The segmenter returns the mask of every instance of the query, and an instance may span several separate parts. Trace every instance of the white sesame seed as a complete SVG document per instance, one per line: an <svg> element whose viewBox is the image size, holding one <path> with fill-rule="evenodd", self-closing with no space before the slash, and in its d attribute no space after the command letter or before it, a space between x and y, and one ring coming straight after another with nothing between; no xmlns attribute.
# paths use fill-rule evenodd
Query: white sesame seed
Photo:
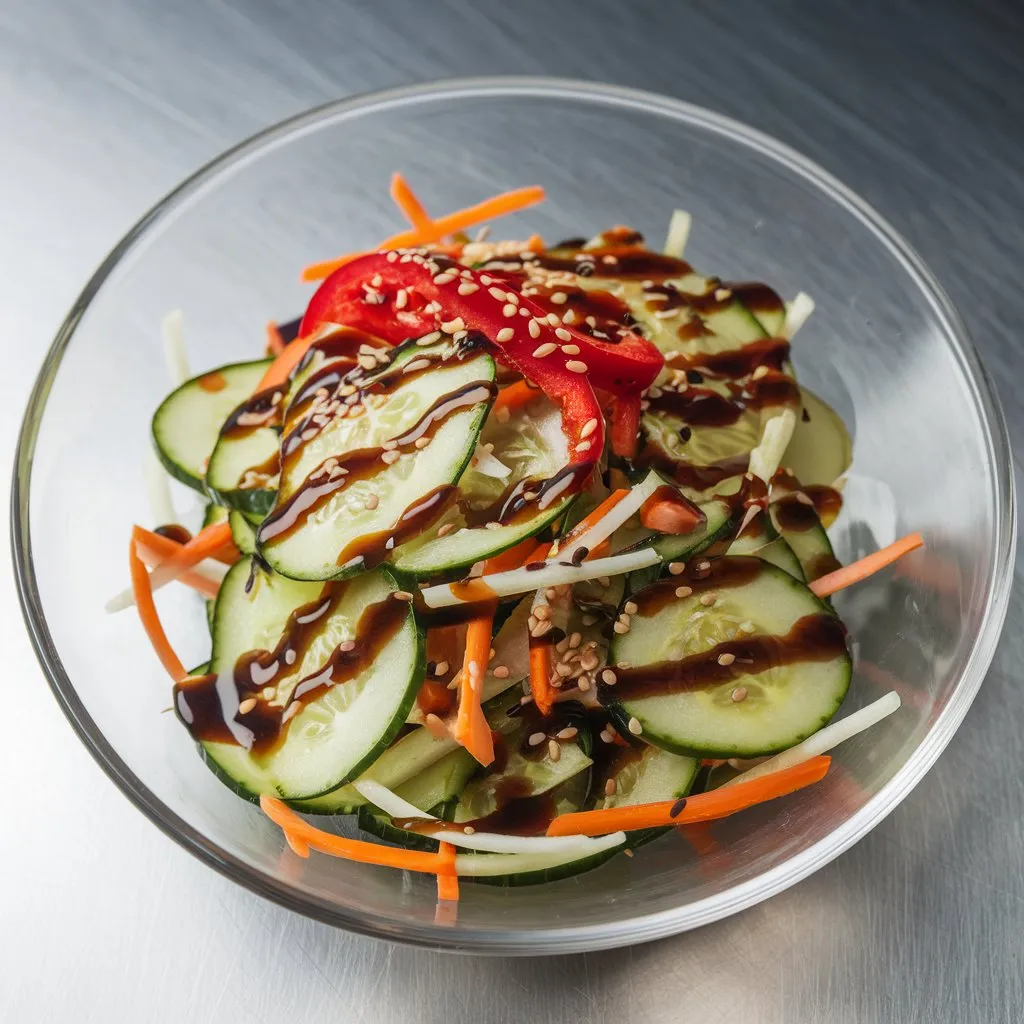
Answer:
<svg viewBox="0 0 1024 1024"><path fill-rule="evenodd" d="M420 437L415 440L414 445L416 449L422 449L429 445L431 439L427 437Z"/></svg>
<svg viewBox="0 0 1024 1024"><path fill-rule="evenodd" d="M445 675L449 672L450 665L448 661L444 660L439 662L435 665L434 672L435 677L440 677Z"/></svg>
<svg viewBox="0 0 1024 1024"><path fill-rule="evenodd" d="M288 706L285 710L282 716L282 723L287 721L299 714L302 709L302 704L297 701Z"/></svg>
<svg viewBox="0 0 1024 1024"><path fill-rule="evenodd" d="M510 669L504 665L493 666L492 673L495 678L502 679L508 678L510 674Z"/></svg>
<svg viewBox="0 0 1024 1024"><path fill-rule="evenodd" d="M479 286L471 281L463 281L459 286L457 290L460 296L467 296L472 294L479 290Z"/></svg>
<svg viewBox="0 0 1024 1024"><path fill-rule="evenodd" d="M567 293L560 291L555 291L550 297L550 301L554 304L560 305L566 303L568 298Z"/></svg>
<svg viewBox="0 0 1024 1024"><path fill-rule="evenodd" d="M437 331L434 331L418 339L416 344L420 346L424 346L433 344L439 340L442 336L441 332Z"/></svg>
<svg viewBox="0 0 1024 1024"><path fill-rule="evenodd" d="M364 501L364 505L367 510L373 510L377 508L379 504L379 497L375 494L369 494Z"/></svg>
<svg viewBox="0 0 1024 1024"><path fill-rule="evenodd" d="M638 609L638 605L633 601L627 601L623 607L625 613L629 615L633 615L637 613Z"/></svg>
<svg viewBox="0 0 1024 1024"><path fill-rule="evenodd" d="M560 326L561 320L557 313L552 312L547 314L545 318L549 326L555 327Z"/></svg>
<svg viewBox="0 0 1024 1024"><path fill-rule="evenodd" d="M578 734L578 729L575 727L567 727L559 731L556 735L559 740L570 740L575 738Z"/></svg>
<svg viewBox="0 0 1024 1024"><path fill-rule="evenodd" d="M506 327L508 328L503 328L497 332L496 339L499 343L503 343L511 341L514 337L514 329Z"/></svg>
<svg viewBox="0 0 1024 1024"><path fill-rule="evenodd" d="M490 287L488 290L490 295L496 300L504 303L506 300L506 294L503 289L496 287ZM485 285L490 278L484 278L483 280Z"/></svg>
<svg viewBox="0 0 1024 1024"><path fill-rule="evenodd" d="M717 600L717 596L713 593L705 593L699 599L701 604L709 607L714 605Z"/></svg>
<svg viewBox="0 0 1024 1024"><path fill-rule="evenodd" d="M466 326L462 318L458 317L453 320L448 322L441 322L441 328L442 332L452 334L460 330L464 330Z"/></svg>
<svg viewBox="0 0 1024 1024"><path fill-rule="evenodd" d="M396 293L395 302L395 308L401 310L407 305L408 298L408 294L405 289L401 289Z"/></svg>
<svg viewBox="0 0 1024 1024"><path fill-rule="evenodd" d="M437 531L437 537L444 537L455 529L455 524L450 522L442 525Z"/></svg>
<svg viewBox="0 0 1024 1024"><path fill-rule="evenodd" d="M574 356L580 354L580 349L578 345L572 344L566 344L561 346L561 351L566 355Z"/></svg>
<svg viewBox="0 0 1024 1024"><path fill-rule="evenodd" d="M616 634L623 635L629 632L630 628L628 624L623 623L617 620L613 625L613 629Z"/></svg>
<svg viewBox="0 0 1024 1024"><path fill-rule="evenodd" d="M339 649L343 652L349 652L355 649L355 641L351 640L346 640L339 645Z"/></svg>
<svg viewBox="0 0 1024 1024"><path fill-rule="evenodd" d="M750 621L744 621L739 626L740 631L747 634L753 634L756 630L754 623Z"/></svg>
<svg viewBox="0 0 1024 1024"><path fill-rule="evenodd" d="M551 760L555 762L560 761L561 751L560 746L556 740L552 739L548 741L548 755Z"/></svg>
<svg viewBox="0 0 1024 1024"><path fill-rule="evenodd" d="M607 685L615 685L617 681L617 677L611 669L606 668L602 671L601 676L602 681Z"/></svg>
<svg viewBox="0 0 1024 1024"><path fill-rule="evenodd" d="M751 375L753 380L758 380L768 375L771 372L767 366L761 365L756 368Z"/></svg>
<svg viewBox="0 0 1024 1024"><path fill-rule="evenodd" d="M685 563L681 562L670 562L668 567L671 575L680 575L685 569Z"/></svg>
<svg viewBox="0 0 1024 1024"><path fill-rule="evenodd" d="M738 703L746 699L748 692L747 687L737 687L732 691L730 696L732 701Z"/></svg>
<svg viewBox="0 0 1024 1024"><path fill-rule="evenodd" d="M735 655L727 652L720 655L717 659L718 664L723 667L727 667L735 662Z"/></svg>
<svg viewBox="0 0 1024 1024"><path fill-rule="evenodd" d="M576 314L574 310L568 309L562 316L562 322L566 324L573 324L576 320Z"/></svg>
<svg viewBox="0 0 1024 1024"><path fill-rule="evenodd" d="M390 439L383 442L382 447L385 451L392 451L398 447L398 441Z"/></svg>
<svg viewBox="0 0 1024 1024"><path fill-rule="evenodd" d="M528 331L531 337L535 339L539 337L541 332L539 324L535 318L531 318L528 323ZM552 345L552 350L555 348Z"/></svg>
<svg viewBox="0 0 1024 1024"><path fill-rule="evenodd" d="M710 569L711 565L710 561L705 560L698 563L697 567L698 571L704 572Z"/></svg>
<svg viewBox="0 0 1024 1024"><path fill-rule="evenodd" d="M570 370L571 372L583 374L588 372L588 367L586 363L578 360L568 360L565 365L566 369Z"/></svg>
<svg viewBox="0 0 1024 1024"><path fill-rule="evenodd" d="M553 343L548 342L537 347L532 353L535 358L544 358L557 350L557 346ZM531 321L531 325L535 325L536 321Z"/></svg>
<svg viewBox="0 0 1024 1024"><path fill-rule="evenodd" d="M732 291L726 288L719 288L715 290L714 295L716 301L723 301L731 297Z"/></svg>
<svg viewBox="0 0 1024 1024"><path fill-rule="evenodd" d="M578 443L575 447L575 452L585 452L591 448L591 441L585 440Z"/></svg>
<svg viewBox="0 0 1024 1024"><path fill-rule="evenodd" d="M628 723L628 729L631 734L637 736L642 735L642 726L640 722L636 717L631 717Z"/></svg>
<svg viewBox="0 0 1024 1024"><path fill-rule="evenodd" d="M394 263L398 258L398 253L393 250L388 251L385 257L389 263Z"/></svg>
<svg viewBox="0 0 1024 1024"><path fill-rule="evenodd" d="M542 621L550 619L552 613L549 605L545 604L541 604L533 609L534 616L540 621Z"/></svg>
<svg viewBox="0 0 1024 1024"><path fill-rule="evenodd" d="M502 315L507 318L516 316L518 312L518 307L512 303L506 303L502 309Z"/></svg>
<svg viewBox="0 0 1024 1024"><path fill-rule="evenodd" d="M569 342L572 337L571 333L563 327L557 327L554 332L557 338L562 341Z"/></svg>
<svg viewBox="0 0 1024 1024"><path fill-rule="evenodd" d="M581 438L587 438L598 428L598 420L595 418L590 418L583 426L580 431Z"/></svg>
<svg viewBox="0 0 1024 1024"><path fill-rule="evenodd" d="M411 602L413 599L413 594L409 592L401 590L393 591L392 597L397 600L404 602Z"/></svg>
<svg viewBox="0 0 1024 1024"><path fill-rule="evenodd" d="M675 589L675 596L679 598L685 598L690 596L693 592L691 587L687 586L680 586Z"/></svg>
<svg viewBox="0 0 1024 1024"><path fill-rule="evenodd" d="M386 451L381 456L381 460L386 464L390 465L397 461L401 457L401 453L397 451Z"/></svg>
<svg viewBox="0 0 1024 1024"><path fill-rule="evenodd" d="M615 795L617 788L616 781L613 779L607 779L604 790L606 796L611 796Z"/></svg>
<svg viewBox="0 0 1024 1024"><path fill-rule="evenodd" d="M244 715L255 709L257 705L257 699L254 697L250 697L240 702L238 706L238 712Z"/></svg>
<svg viewBox="0 0 1024 1024"><path fill-rule="evenodd" d="M544 742L546 738L545 732L536 732L531 734L528 740L528 744L531 746L538 746Z"/></svg>

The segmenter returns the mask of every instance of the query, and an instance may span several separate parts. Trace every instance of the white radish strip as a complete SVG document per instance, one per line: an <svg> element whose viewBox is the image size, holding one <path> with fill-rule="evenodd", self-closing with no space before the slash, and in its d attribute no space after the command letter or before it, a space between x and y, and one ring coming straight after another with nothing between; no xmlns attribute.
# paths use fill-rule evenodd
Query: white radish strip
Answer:
<svg viewBox="0 0 1024 1024"><path fill-rule="evenodd" d="M781 463L796 426L796 413L791 409L787 409L769 419L765 424L760 443L750 452L749 463L749 472L767 482L771 480Z"/></svg>
<svg viewBox="0 0 1024 1024"><path fill-rule="evenodd" d="M790 340L795 334L806 322L815 309L815 301L807 294L801 291L787 306L782 335Z"/></svg>
<svg viewBox="0 0 1024 1024"><path fill-rule="evenodd" d="M351 784L364 798L393 818L417 818L429 821L438 821L440 828L436 833L422 833L441 839L453 845L480 851L511 854L548 853L569 854L579 850L581 856L591 852L600 852L591 848L594 841L586 837L551 837L547 836L525 837L483 832L466 833L454 830L451 825L416 807L379 783L371 780L357 780ZM625 835L619 832L620 842Z"/></svg>
<svg viewBox="0 0 1024 1024"><path fill-rule="evenodd" d="M662 560L652 548L641 550L589 561L577 566L553 560L544 563L544 568L533 571L521 568L479 577L473 581L487 585L486 597L509 597L546 587L573 584L605 576L619 575L652 565ZM448 583L425 588L420 594L428 607L439 608L471 603L479 598L473 597L463 598Z"/></svg>
<svg viewBox="0 0 1024 1024"><path fill-rule="evenodd" d="M688 241L692 223L692 216L686 210L675 209L671 217L664 249L664 255L680 259L682 258Z"/></svg>
<svg viewBox="0 0 1024 1024"><path fill-rule="evenodd" d="M144 480L153 522L157 525L171 524L177 521L170 493L168 474L153 451L149 449L144 464Z"/></svg>
<svg viewBox="0 0 1024 1024"><path fill-rule="evenodd" d="M218 587L221 583L230 567L212 559L205 559L189 569L189 572L202 576ZM128 588L109 600L104 608L109 615L132 607L135 603L132 589ZM151 586L154 591L174 580L157 577L155 570L151 575Z"/></svg>
<svg viewBox="0 0 1024 1024"><path fill-rule="evenodd" d="M866 730L897 710L902 704L896 691L891 691L875 702L855 712L839 722L834 722L795 746L765 761L726 783L722 788L744 782L787 769L826 752L841 743Z"/></svg>
<svg viewBox="0 0 1024 1024"><path fill-rule="evenodd" d="M572 861L567 861L565 853L539 852L508 854L460 854L456 856L456 874L465 877L487 877L536 871L558 867ZM576 860L606 852L622 845L625 840L624 832L617 832L591 841L591 845L580 849L580 856ZM466 838L475 839L476 835ZM452 841L446 836L446 841Z"/></svg>
<svg viewBox="0 0 1024 1024"><path fill-rule="evenodd" d="M479 447L474 456L473 469L477 472L489 477L504 480L511 474L512 470L490 453Z"/></svg>
<svg viewBox="0 0 1024 1024"><path fill-rule="evenodd" d="M599 520L577 539L560 551L558 556L561 560L570 561L577 550L583 548L593 551L634 515L638 513L643 505L665 481L652 469L637 486L633 487L629 494L616 504Z"/></svg>
<svg viewBox="0 0 1024 1024"><path fill-rule="evenodd" d="M183 313L179 310L173 310L166 314L161 324L161 333L168 372L175 387L184 383L192 377L184 341L183 326Z"/></svg>

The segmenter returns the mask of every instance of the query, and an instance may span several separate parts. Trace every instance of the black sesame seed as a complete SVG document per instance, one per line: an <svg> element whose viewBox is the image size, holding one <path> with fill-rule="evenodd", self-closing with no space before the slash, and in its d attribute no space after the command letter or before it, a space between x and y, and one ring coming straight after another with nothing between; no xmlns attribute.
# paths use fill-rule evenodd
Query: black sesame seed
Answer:
<svg viewBox="0 0 1024 1024"><path fill-rule="evenodd" d="M571 557L571 561L574 566L580 566L589 554L589 548L582 546L575 550Z"/></svg>
<svg viewBox="0 0 1024 1024"><path fill-rule="evenodd" d="M679 431L679 436L683 442L687 442L691 439L692 433L691 427L686 426L682 426Z"/></svg>
<svg viewBox="0 0 1024 1024"><path fill-rule="evenodd" d="M806 423L811 421L810 415L807 409L805 407L802 411L802 420Z"/></svg>
<svg viewBox="0 0 1024 1024"><path fill-rule="evenodd" d="M697 370L690 369L686 371L686 377L689 383L697 385L704 383L704 376Z"/></svg>
<svg viewBox="0 0 1024 1024"><path fill-rule="evenodd" d="M675 818L680 814L686 806L687 802L686 798L681 798L672 805L669 811L669 818Z"/></svg>
<svg viewBox="0 0 1024 1024"><path fill-rule="evenodd" d="M544 561L536 561L525 564L525 569L528 571L537 571L546 567L547 563Z"/></svg>

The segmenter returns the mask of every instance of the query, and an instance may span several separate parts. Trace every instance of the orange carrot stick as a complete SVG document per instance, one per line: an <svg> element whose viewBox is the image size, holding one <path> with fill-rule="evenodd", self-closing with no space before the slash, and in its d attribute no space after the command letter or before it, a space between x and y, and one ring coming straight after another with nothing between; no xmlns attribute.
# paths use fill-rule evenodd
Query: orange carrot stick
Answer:
<svg viewBox="0 0 1024 1024"><path fill-rule="evenodd" d="M193 570L187 570L179 576L177 581L189 587L210 599L215 598L219 591L220 583ZM167 559L180 545L173 545L170 551L159 551L148 546L146 542L140 540L136 547L137 554L145 564L151 566L156 566Z"/></svg>
<svg viewBox="0 0 1024 1024"><path fill-rule="evenodd" d="M429 227L423 229L413 228L393 235L381 242L377 249L392 249L419 246L438 241L445 236L486 221L515 212L541 202L545 197L544 189L539 186L531 186L499 194L473 206L462 209L432 221ZM302 273L302 280L309 281L321 279L356 257L349 254L337 259L307 266Z"/></svg>
<svg viewBox="0 0 1024 1024"><path fill-rule="evenodd" d="M437 874L438 900L459 901L459 883L455 868L456 849L452 844L442 841L439 845L438 855L441 859L445 870L438 869Z"/></svg>
<svg viewBox="0 0 1024 1024"><path fill-rule="evenodd" d="M818 596L824 598L855 583L862 581L906 554L924 545L923 537L916 532L906 536L883 548L847 566L843 567L816 580L809 584L811 590Z"/></svg>
<svg viewBox="0 0 1024 1024"><path fill-rule="evenodd" d="M153 598L150 575L137 552L137 539L133 531L129 552L129 561L133 593L141 621L148 637L162 664L174 681L178 682L187 676L187 672L172 647L162 626Z"/></svg>
<svg viewBox="0 0 1024 1024"><path fill-rule="evenodd" d="M285 342L279 331L275 321L268 321L266 326L267 348L275 356L279 355L285 348Z"/></svg>
<svg viewBox="0 0 1024 1024"><path fill-rule="evenodd" d="M527 249L532 252L543 252L546 248L543 238L537 234L531 234L527 242Z"/></svg>
<svg viewBox="0 0 1024 1024"><path fill-rule="evenodd" d="M492 632L494 608L492 607L467 624L466 645L463 669L459 684L459 707L454 733L455 739L467 749L481 765L489 765L494 759L493 741L489 725L482 711L481 704L484 678L489 660Z"/></svg>
<svg viewBox="0 0 1024 1024"><path fill-rule="evenodd" d="M164 560L179 551L183 546L178 541L136 525L139 542L160 556L160 560ZM228 542L220 549L211 552L209 557L226 565L232 565L241 557L240 552L229 537Z"/></svg>
<svg viewBox="0 0 1024 1024"><path fill-rule="evenodd" d="M421 202L412 190L401 173L395 172L392 176L390 189L391 197L414 229L426 231L431 227L432 222Z"/></svg>
<svg viewBox="0 0 1024 1024"><path fill-rule="evenodd" d="M343 838L323 831L311 825L277 799L264 795L260 797L260 807L268 817L281 828L293 849L315 849L328 855L358 862L374 864L430 874L448 874L454 870L454 865L449 863L450 855L438 853L428 853L384 846L364 841Z"/></svg>
<svg viewBox="0 0 1024 1024"><path fill-rule="evenodd" d="M315 333L303 338L296 338L291 344L287 345L268 368L256 388L257 392L284 384L295 367L301 360L317 336Z"/></svg>
<svg viewBox="0 0 1024 1024"><path fill-rule="evenodd" d="M821 755L787 769L743 783L676 801L664 801L610 809L564 814L554 818L546 833L553 836L580 835L597 836L619 831L685 824L724 817L753 806L791 793L820 781L828 771L831 757Z"/></svg>
<svg viewBox="0 0 1024 1024"><path fill-rule="evenodd" d="M532 386L526 380L520 380L498 391L493 407L493 411L507 410L511 412L525 405L543 394L541 390Z"/></svg>
<svg viewBox="0 0 1024 1024"><path fill-rule="evenodd" d="M534 702L542 715L547 716L554 706L557 690L551 685L552 665L552 645L548 643L534 643L531 638L529 649L529 683Z"/></svg>
<svg viewBox="0 0 1024 1024"><path fill-rule="evenodd" d="M150 589L156 589L177 578L184 572L221 549L231 541L231 530L229 522L225 521L205 527L172 555L155 568L149 578ZM141 542L145 543L146 539L140 527L135 526L132 534L133 544Z"/></svg>

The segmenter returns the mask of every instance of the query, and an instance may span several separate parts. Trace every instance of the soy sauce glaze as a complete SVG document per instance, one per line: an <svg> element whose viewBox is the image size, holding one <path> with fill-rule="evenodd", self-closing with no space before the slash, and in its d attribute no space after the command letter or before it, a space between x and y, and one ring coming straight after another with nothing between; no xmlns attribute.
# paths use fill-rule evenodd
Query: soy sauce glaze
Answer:
<svg viewBox="0 0 1024 1024"><path fill-rule="evenodd" d="M355 678L368 668L410 615L410 605L391 596L365 608L358 621L353 640L336 646L323 665L297 682L287 704L279 707L261 695L265 687L278 687L298 670L310 648L325 629L350 584L346 582L327 582L317 599L295 609L289 617L274 650L257 649L241 654L230 671L189 678L174 686L175 713L196 740L238 745L257 755L269 753L281 743L296 705L300 708L322 696L331 687ZM243 714L238 707L248 699L255 699L255 706Z"/></svg>

